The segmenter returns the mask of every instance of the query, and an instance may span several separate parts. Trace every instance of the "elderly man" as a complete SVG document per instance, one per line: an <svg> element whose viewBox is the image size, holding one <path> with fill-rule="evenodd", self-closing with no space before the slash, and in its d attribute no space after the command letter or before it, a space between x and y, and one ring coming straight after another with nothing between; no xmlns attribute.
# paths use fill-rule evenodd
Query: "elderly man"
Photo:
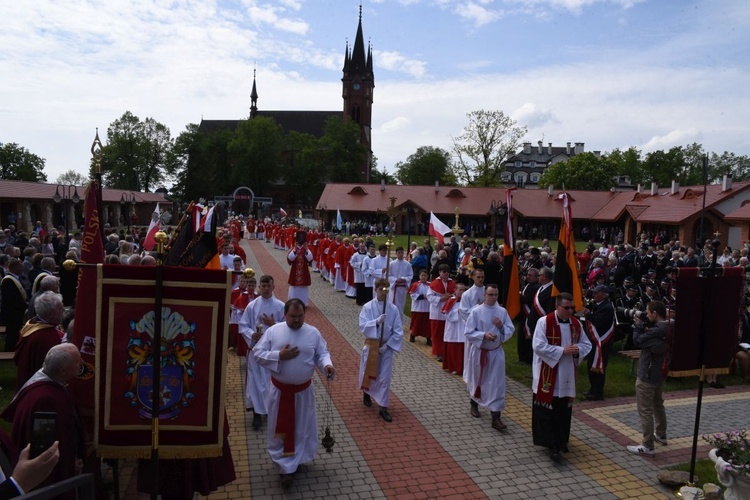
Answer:
<svg viewBox="0 0 750 500"><path fill-rule="evenodd" d="M39 296L48 291L56 293L60 293L60 280L56 276L46 275L40 280L38 289L30 299L27 311L26 318L27 320L32 319L36 316L36 312L35 301Z"/></svg>
<svg viewBox="0 0 750 500"><path fill-rule="evenodd" d="M293 475L300 464L308 462L315 458L319 443L312 376L316 366L330 378L334 376L335 371L324 339L318 329L304 322L306 308L300 299L290 299L284 306L285 322L274 325L265 332L252 351L257 363L271 372L271 384L267 395L268 425L267 447L269 454L281 473L281 485L287 489L293 482Z"/></svg>
<svg viewBox="0 0 750 500"><path fill-rule="evenodd" d="M16 387L20 387L40 369L49 350L56 345L60 344L64 334L58 327L64 314L64 308L61 295L51 291L47 291L37 297L35 302L36 316L27 322L20 332L20 337L15 348L14 360L17 366L17 380Z"/></svg>
<svg viewBox="0 0 750 500"><path fill-rule="evenodd" d="M74 399L65 387L67 382L79 374L81 366L81 358L77 347L72 344L60 344L51 348L45 357L42 369L38 371L24 384L6 409L2 412L2 418L12 423L12 440L18 449L23 449L31 440L32 431L32 415L37 412L56 412L55 436L59 443L60 461L42 484L46 486L78 475L83 467L84 446L83 435Z"/></svg>
<svg viewBox="0 0 750 500"><path fill-rule="evenodd" d="M392 418L388 410L393 361L393 353L401 350L403 335L401 313L395 305L387 300L389 292L389 282L383 278L376 281L376 289L377 297L363 306L359 316L359 328L365 338L365 344L362 350L359 374L359 384L364 393L363 400L365 406L370 406L373 397L380 407L379 415L387 422L391 422Z"/></svg>
<svg viewBox="0 0 750 500"><path fill-rule="evenodd" d="M56 264L54 259L50 257L44 257L41 261L41 269L34 279L32 286L32 295L36 293L39 289L40 283L43 278L49 276L53 276L56 269Z"/></svg>

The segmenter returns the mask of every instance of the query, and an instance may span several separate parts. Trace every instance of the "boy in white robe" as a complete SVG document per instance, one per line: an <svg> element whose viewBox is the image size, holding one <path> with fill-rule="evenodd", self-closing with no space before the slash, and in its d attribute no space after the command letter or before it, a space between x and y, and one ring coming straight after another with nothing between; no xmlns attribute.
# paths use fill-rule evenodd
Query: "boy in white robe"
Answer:
<svg viewBox="0 0 750 500"><path fill-rule="evenodd" d="M396 247L396 260L391 261L389 265L388 279L390 283L390 290L388 298L390 302L394 303L403 316L407 293L413 276L413 270L409 262L404 259L404 251L403 247Z"/></svg>
<svg viewBox="0 0 750 500"><path fill-rule="evenodd" d="M485 288L484 283L485 273L483 269L475 269L472 275L473 285L462 294L460 308L460 315L461 319L465 325L471 310L478 305L482 304L484 301ZM464 352L464 365L463 381L467 382L466 372L465 368L467 364L467 359L469 351L469 339L464 337L465 341Z"/></svg>
<svg viewBox="0 0 750 500"><path fill-rule="evenodd" d="M376 289L377 297L363 306L359 316L359 328L365 338L365 344L362 350L359 374L359 385L364 392L363 403L367 406L371 406L371 399L375 399L380 407L379 415L387 422L391 422L392 418L388 410L393 361L393 353L400 351L403 339L403 332L400 312L390 301L386 301L389 288L386 279L381 279L376 282Z"/></svg>
<svg viewBox="0 0 750 500"><path fill-rule="evenodd" d="M239 331L246 343L250 351L246 359L246 377L245 406L247 411L253 410L253 430L259 430L262 425L262 416L267 414L265 400L270 383L270 373L258 365L251 351L263 335L263 331L284 319L284 303L276 298L273 293L275 284L272 277L268 275L260 276L259 282L260 296L248 304L239 321Z"/></svg>
<svg viewBox="0 0 750 500"><path fill-rule="evenodd" d="M504 430L508 427L501 421L501 413L505 406L505 356L502 344L512 337L515 327L505 308L497 304L499 294L497 286L491 285L485 287L485 302L471 310L466 326L465 333L470 345L466 368L467 386L470 395L471 415L476 418L480 417L478 406L481 405L491 411L493 428L500 431Z"/></svg>
<svg viewBox="0 0 750 500"><path fill-rule="evenodd" d="M314 391L311 379L316 366L329 378L333 378L335 371L323 337L317 328L304 323L305 305L298 299L290 299L284 306L285 322L276 324L267 330L252 350L257 363L271 372L271 383L267 397L268 419L267 447L269 454L281 473L281 485L287 489L293 482L293 475L299 465L314 460L319 445Z"/></svg>

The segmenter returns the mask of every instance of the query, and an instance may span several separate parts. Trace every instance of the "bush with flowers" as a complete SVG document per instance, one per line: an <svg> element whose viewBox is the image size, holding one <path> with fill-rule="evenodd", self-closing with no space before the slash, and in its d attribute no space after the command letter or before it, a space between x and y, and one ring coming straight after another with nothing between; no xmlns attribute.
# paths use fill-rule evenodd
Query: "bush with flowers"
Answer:
<svg viewBox="0 0 750 500"><path fill-rule="evenodd" d="M742 430L737 430L724 433L720 433L704 435L703 439L716 449L716 455L720 457L725 461L731 464L732 469L736 472L742 475L750 476L750 430L746 429Z"/></svg>

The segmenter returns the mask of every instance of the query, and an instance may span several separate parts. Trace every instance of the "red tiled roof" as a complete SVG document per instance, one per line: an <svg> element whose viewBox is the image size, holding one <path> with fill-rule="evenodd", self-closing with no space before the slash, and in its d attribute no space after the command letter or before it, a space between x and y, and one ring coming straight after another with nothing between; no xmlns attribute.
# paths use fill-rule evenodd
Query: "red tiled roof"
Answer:
<svg viewBox="0 0 750 500"><path fill-rule="evenodd" d="M51 201L57 190L57 184L38 183L30 182L7 180L0 180L0 198L5 199L23 199L45 201ZM164 203L169 202L163 196L157 193L145 193L134 191L105 188L102 193L103 201L108 203L119 202L124 194L128 197L132 194L135 198L136 203ZM85 192L85 186L77 186L73 192L77 191L79 197L82 199Z"/></svg>
<svg viewBox="0 0 750 500"><path fill-rule="evenodd" d="M744 202L744 204L739 208L725 215L724 219L728 221L737 222L742 222L750 220L750 202Z"/></svg>

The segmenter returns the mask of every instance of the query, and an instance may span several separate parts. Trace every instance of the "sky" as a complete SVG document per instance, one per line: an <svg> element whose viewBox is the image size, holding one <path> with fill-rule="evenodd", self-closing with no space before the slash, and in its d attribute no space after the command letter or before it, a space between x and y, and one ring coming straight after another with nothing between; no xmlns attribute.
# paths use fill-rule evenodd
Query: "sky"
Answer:
<svg viewBox="0 0 750 500"><path fill-rule="evenodd" d="M372 43L375 79L372 144L379 167L391 171L422 145L448 149L467 123L466 113L476 110L500 110L528 128L527 142L561 145L583 141L586 151L634 147L646 152L699 142L710 152L750 155L750 11L745 0L362 0L364 41ZM107 0L101 3L90 0L0 0L0 143L15 143L44 158L49 183L69 169L87 174L96 127L105 145L107 126L128 111L143 119L150 117L169 127L173 138L201 119L238 119L248 117L254 67L256 72L259 110L343 110L341 72L346 42L354 43L360 7L359 0Z"/></svg>

